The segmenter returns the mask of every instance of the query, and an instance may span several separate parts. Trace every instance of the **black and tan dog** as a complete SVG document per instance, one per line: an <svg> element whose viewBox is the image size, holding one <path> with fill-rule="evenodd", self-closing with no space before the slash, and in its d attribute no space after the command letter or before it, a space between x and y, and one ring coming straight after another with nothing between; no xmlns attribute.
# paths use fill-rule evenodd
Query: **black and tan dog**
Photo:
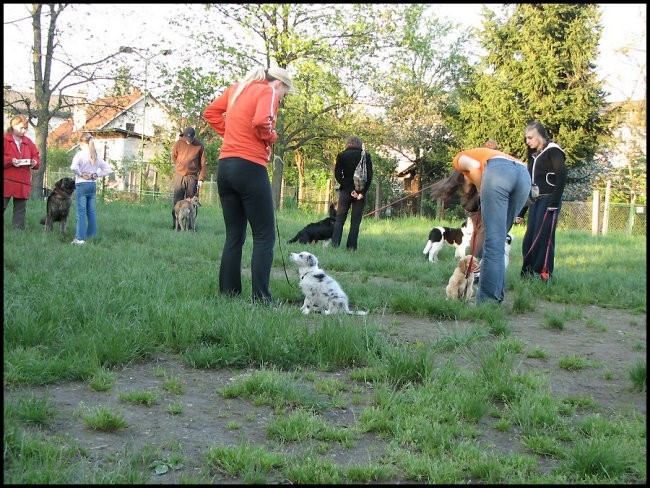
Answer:
<svg viewBox="0 0 650 488"><path fill-rule="evenodd" d="M41 219L41 224L45 224L44 231L53 231L53 222L60 222L60 228L61 234L66 234L67 223L72 201L72 196L75 190L75 180L65 176L57 181L54 188L47 198L46 209L46 216Z"/></svg>
<svg viewBox="0 0 650 488"><path fill-rule="evenodd" d="M311 243L315 243L321 240L325 241L331 239L333 231L334 224L336 217L336 207L334 203L331 203L329 207L329 216L323 220L313 223L308 224L302 229L291 239L286 242L290 243L299 242L303 244Z"/></svg>
<svg viewBox="0 0 650 488"><path fill-rule="evenodd" d="M195 231L197 211L197 207L201 205L197 194L192 197L183 199L175 203L174 209L176 218L176 230L180 230L185 231L190 230Z"/></svg>

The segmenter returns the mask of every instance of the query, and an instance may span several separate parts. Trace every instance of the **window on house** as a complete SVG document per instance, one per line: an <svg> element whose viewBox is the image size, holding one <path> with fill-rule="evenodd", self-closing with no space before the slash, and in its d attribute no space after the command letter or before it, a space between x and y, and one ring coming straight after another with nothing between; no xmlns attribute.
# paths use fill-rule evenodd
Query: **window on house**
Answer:
<svg viewBox="0 0 650 488"><path fill-rule="evenodd" d="M126 123L126 130L131 132L135 130L135 123Z"/></svg>

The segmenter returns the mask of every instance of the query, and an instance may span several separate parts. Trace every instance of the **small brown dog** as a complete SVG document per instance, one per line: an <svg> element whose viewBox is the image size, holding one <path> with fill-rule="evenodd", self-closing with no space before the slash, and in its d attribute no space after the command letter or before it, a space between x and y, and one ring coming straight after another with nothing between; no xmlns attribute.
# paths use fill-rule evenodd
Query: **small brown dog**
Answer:
<svg viewBox="0 0 650 488"><path fill-rule="evenodd" d="M174 207L176 218L176 230L180 230L184 231L189 230L195 231L197 210L196 209L200 204L198 194L190 198L186 198L177 202Z"/></svg>
<svg viewBox="0 0 650 488"><path fill-rule="evenodd" d="M448 299L455 299L470 300L473 296L474 292L473 288L474 274L480 271L479 259L471 255L467 255L459 259L458 264L449 280L446 290L446 295ZM471 270L467 272L471 262Z"/></svg>

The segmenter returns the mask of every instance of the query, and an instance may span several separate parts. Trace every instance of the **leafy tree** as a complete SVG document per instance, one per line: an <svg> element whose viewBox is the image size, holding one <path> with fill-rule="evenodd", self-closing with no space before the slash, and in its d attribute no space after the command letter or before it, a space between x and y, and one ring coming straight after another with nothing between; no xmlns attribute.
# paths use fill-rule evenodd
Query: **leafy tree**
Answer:
<svg viewBox="0 0 650 488"><path fill-rule="evenodd" d="M509 4L502 9L501 14L485 9L481 43L487 54L483 57L471 84L472 96L465 100L461 107L462 140L465 146L482 145L488 137L496 139L504 151L523 158L525 154L523 131L527 123L534 120L542 122L552 138L566 150L569 169L569 180L565 194L565 199L587 198L597 171L594 156L609 136L608 117L603 110L606 106L605 95L596 77L595 67L592 62L597 56L601 28L598 4Z"/></svg>
<svg viewBox="0 0 650 488"><path fill-rule="evenodd" d="M25 113L35 128L35 143L41 155L40 169L33 173L31 198L41 198L45 172L47 168L47 152L46 143L49 130L49 123L54 115L72 107L76 102L74 98L63 95L64 91L101 80L115 78L111 74L103 70L118 53L114 53L94 58L91 53L82 62L74 62L67 57L59 41L63 22L61 16L65 10L75 8L69 4L25 4L31 21L33 37L32 60L32 67L34 75L34 105L26 96L4 106L10 114ZM64 74L57 79L52 79L54 65L58 62L65 66ZM58 93L59 97L53 98L54 93ZM78 31L78 26L73 27Z"/></svg>
<svg viewBox="0 0 650 488"><path fill-rule="evenodd" d="M386 71L375 83L382 97L382 104L385 108L385 114L382 118L384 128L383 135L383 145L401 153L415 163L421 186L441 178L448 173L455 146L448 121L454 102L450 94L465 72L466 60L462 49L466 39L465 35L457 36L453 30L453 24L439 20L434 16L426 5L415 4L404 6L400 27L395 33L393 49L388 49L385 61ZM422 195L418 194L418 210L422 209Z"/></svg>
<svg viewBox="0 0 650 488"><path fill-rule="evenodd" d="M275 155L270 164L275 205L279 205L285 165L297 165L293 153L300 150L300 168L296 168L296 176L314 163L315 169L333 160L331 144L340 145L340 141L354 130L355 124L345 123L346 119L355 119L355 106L376 71L368 61L382 45L381 35L392 29L392 20L401 7L396 5L270 4L210 4L205 15L210 28L201 33L199 28L193 29L198 51L213 61L211 65L222 69L223 79L230 83L240 78L253 67L277 65L294 73L296 91L284 99L277 123L278 139L274 146ZM193 18L182 22L195 26L197 21ZM319 148L331 153L319 152Z"/></svg>

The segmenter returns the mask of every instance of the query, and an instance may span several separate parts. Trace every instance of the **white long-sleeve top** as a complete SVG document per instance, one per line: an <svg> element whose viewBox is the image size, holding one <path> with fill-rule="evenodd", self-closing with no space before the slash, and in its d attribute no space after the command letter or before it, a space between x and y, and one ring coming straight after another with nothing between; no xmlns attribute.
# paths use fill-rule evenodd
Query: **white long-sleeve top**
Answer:
<svg viewBox="0 0 650 488"><path fill-rule="evenodd" d="M93 180L84 179L82 173L97 174L97 177L102 177L113 173L113 169L97 154L95 166L91 164L90 153L88 147L82 147L81 150L74 155L70 168L75 175L75 183L89 182Z"/></svg>

